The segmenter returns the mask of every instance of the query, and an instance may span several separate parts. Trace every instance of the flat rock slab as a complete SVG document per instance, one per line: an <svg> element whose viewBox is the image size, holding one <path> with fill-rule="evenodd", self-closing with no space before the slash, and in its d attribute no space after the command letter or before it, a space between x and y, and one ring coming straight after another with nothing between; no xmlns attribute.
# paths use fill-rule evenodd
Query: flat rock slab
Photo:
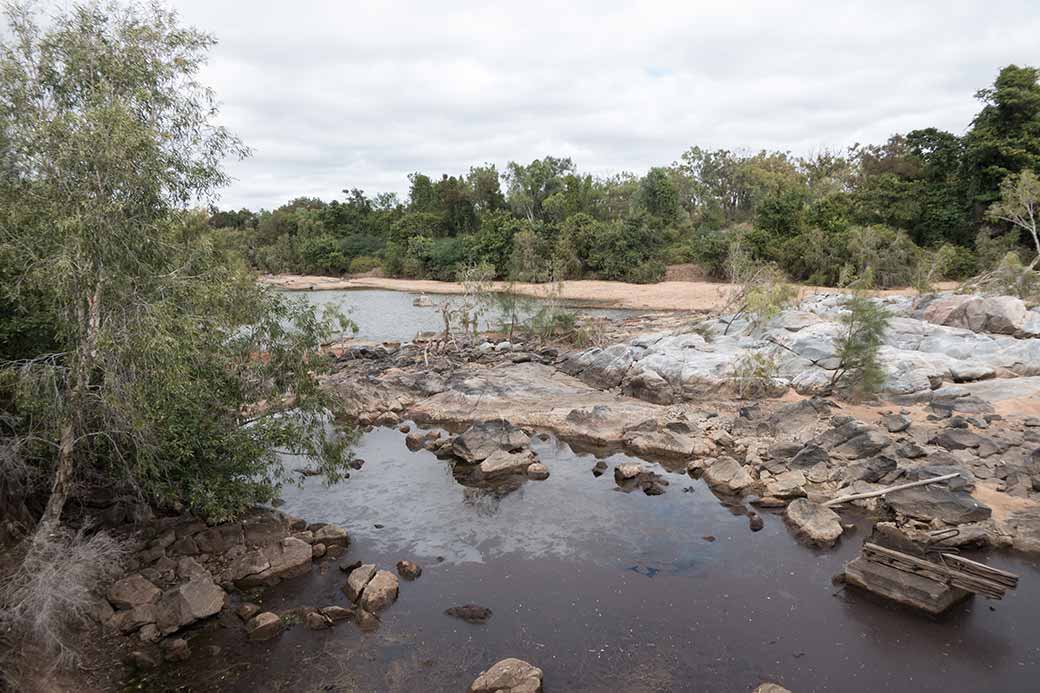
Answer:
<svg viewBox="0 0 1040 693"><path fill-rule="evenodd" d="M938 484L934 484L889 493L885 497L886 504L900 514L917 519L930 522L934 519L953 525L983 521L989 519L992 514L991 509L964 491L952 491Z"/></svg>
<svg viewBox="0 0 1040 693"><path fill-rule="evenodd" d="M859 557L847 564L845 571L845 578L848 583L910 607L922 610L934 615L938 615L970 596L969 592Z"/></svg>

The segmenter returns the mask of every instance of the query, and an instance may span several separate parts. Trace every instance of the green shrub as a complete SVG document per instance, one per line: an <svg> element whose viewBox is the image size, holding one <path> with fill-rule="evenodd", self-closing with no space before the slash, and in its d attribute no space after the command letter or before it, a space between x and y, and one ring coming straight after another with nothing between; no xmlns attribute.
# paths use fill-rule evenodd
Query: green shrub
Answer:
<svg viewBox="0 0 1040 693"><path fill-rule="evenodd" d="M360 274L372 271L381 265L379 259L371 256L359 256L350 261L349 272L352 274Z"/></svg>

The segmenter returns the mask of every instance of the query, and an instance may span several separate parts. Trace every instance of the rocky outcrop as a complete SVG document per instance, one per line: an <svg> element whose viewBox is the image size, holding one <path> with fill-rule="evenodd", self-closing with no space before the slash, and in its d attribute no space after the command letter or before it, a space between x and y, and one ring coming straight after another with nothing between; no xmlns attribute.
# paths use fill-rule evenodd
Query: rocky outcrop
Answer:
<svg viewBox="0 0 1040 693"><path fill-rule="evenodd" d="M507 658L496 663L489 669L481 673L469 688L469 693L540 693L542 689L542 682L543 674L542 670L522 660L514 658Z"/></svg>

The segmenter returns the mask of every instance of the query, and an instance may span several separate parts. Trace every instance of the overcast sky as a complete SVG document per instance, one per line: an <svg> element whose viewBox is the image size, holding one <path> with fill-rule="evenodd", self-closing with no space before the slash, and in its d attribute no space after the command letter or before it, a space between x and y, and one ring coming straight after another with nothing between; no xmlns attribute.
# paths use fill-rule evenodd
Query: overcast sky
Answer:
<svg viewBox="0 0 1040 693"><path fill-rule="evenodd" d="M221 206L274 207L295 196L341 197L342 188L405 193L409 171L460 173L481 162L527 161L548 154L572 157L581 170L601 174L671 163L689 146L788 150L800 154L862 142L880 142L895 132L933 125L962 134L978 107L973 92L991 83L1000 66L1010 63L1040 65L1040 5L1035 1L938 2L682 1L667 3L633 2L385 2L173 0L185 21L216 35L220 42L203 77L222 99L224 120L254 150L253 158L230 167L237 181L224 194Z"/></svg>

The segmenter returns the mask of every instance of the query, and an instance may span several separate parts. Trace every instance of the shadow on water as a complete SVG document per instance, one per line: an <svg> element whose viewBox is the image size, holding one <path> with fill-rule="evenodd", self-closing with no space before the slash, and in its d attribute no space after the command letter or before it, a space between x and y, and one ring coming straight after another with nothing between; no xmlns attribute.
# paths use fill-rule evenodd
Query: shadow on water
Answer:
<svg viewBox="0 0 1040 693"><path fill-rule="evenodd" d="M350 480L329 489L313 478L301 489L286 489L284 510L311 520L340 523L351 531L352 545L342 562L361 560L391 569L396 560L413 559L425 566L418 581L401 583L399 600L383 614L380 629L364 635L350 622L316 633L296 625L274 641L248 644L238 622L198 632L191 645L196 654L215 644L222 648L219 656L196 655L188 664L170 668L169 687L185 690L346 691L463 691L481 670L507 655L525 658L545 670L545 691L750 691L763 680L778 681L794 691L905 691L1034 690L1040 670L1040 572L1034 561L1006 556L989 556L991 564L1022 573L1021 587L1002 603L975 600L936 620L831 585L831 576L858 551L865 529L848 536L833 551L811 551L792 540L779 515L764 514L765 529L752 533L739 508L721 503L701 481L647 462L671 483L663 496L619 492L609 472L597 478L590 473L597 458L549 437L533 446L552 474L547 481L527 481L506 496L458 484L448 464L425 451L409 452L398 430L377 429L363 436L358 454L368 462ZM265 609L344 604L341 574L330 561L325 569L267 591ZM493 609L489 623L475 626L444 615L444 608L471 602ZM610 465L632 458L616 453L605 458Z"/></svg>

